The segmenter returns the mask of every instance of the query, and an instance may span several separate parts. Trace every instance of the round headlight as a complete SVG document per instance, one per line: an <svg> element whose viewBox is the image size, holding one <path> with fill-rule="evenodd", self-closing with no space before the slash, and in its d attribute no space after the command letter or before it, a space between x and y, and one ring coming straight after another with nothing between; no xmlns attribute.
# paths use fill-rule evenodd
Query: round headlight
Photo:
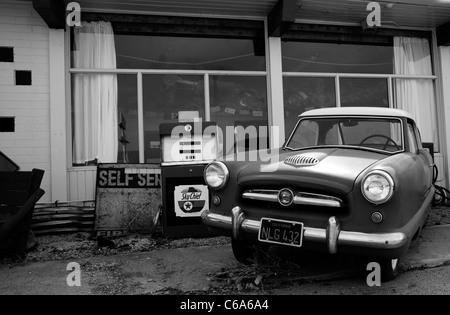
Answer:
<svg viewBox="0 0 450 315"><path fill-rule="evenodd" d="M385 203L391 199L393 195L394 189L394 182L391 176L387 173L383 171L373 171L367 175L364 179L362 183L362 192L365 198L370 202L378 205Z"/></svg>
<svg viewBox="0 0 450 315"><path fill-rule="evenodd" d="M204 174L204 178L206 183L213 189L219 189L223 188L226 184L228 180L229 176L229 172L226 166L221 162L213 162L206 167Z"/></svg>

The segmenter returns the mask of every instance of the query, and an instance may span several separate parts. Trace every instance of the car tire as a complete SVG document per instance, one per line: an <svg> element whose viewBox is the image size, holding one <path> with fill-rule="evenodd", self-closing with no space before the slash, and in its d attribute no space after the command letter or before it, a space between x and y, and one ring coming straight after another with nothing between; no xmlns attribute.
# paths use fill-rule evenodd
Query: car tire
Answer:
<svg viewBox="0 0 450 315"><path fill-rule="evenodd" d="M393 280L398 276L399 272L399 259L382 259L377 262L380 264L381 270L381 281L384 282L388 282Z"/></svg>
<svg viewBox="0 0 450 315"><path fill-rule="evenodd" d="M268 246L262 245L255 242L251 242L242 240L237 240L232 238L231 244L233 253L236 259L241 263L248 265L254 264L256 262L262 261L267 255Z"/></svg>

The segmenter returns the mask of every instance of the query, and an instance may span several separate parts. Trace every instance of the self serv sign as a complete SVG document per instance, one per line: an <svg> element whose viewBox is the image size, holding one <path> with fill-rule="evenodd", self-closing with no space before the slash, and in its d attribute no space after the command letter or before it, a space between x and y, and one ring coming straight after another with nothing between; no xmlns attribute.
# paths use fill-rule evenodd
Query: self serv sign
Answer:
<svg viewBox="0 0 450 315"><path fill-rule="evenodd" d="M95 227L97 236L116 236L134 232L150 233L155 230L156 223L161 206L161 170L158 165L143 164L133 165L107 164L99 164L97 170L96 216L96 223Z"/></svg>

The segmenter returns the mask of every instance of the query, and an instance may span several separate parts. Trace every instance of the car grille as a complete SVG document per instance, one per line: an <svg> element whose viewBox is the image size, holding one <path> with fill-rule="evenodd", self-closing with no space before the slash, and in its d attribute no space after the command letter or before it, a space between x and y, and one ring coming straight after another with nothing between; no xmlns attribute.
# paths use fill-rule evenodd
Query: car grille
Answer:
<svg viewBox="0 0 450 315"><path fill-rule="evenodd" d="M244 203L249 206L283 210L283 211L296 210L304 212L334 214L344 214L347 212L348 208L344 200L334 196L327 195L308 192L304 192L293 190L294 194L294 199L293 204L287 207L280 204L278 197L280 190L276 189L248 189L243 192L241 196Z"/></svg>

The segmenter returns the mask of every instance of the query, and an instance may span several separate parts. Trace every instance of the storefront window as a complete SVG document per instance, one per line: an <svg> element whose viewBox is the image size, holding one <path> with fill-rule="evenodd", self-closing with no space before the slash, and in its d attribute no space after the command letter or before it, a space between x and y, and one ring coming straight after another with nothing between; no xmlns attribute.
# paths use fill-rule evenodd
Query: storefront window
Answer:
<svg viewBox="0 0 450 315"><path fill-rule="evenodd" d="M376 107L397 108L409 112L416 121L423 135L424 141L433 143L438 152L439 144L436 110L436 100L430 43L427 38L406 37L392 37L392 44L388 46L360 44L343 44L315 42L286 41L282 43L285 99L286 135L295 123L294 116L308 109L333 106L350 107ZM327 78L311 78L311 73L319 73ZM339 87L339 96L336 95L336 87Z"/></svg>
<svg viewBox="0 0 450 315"><path fill-rule="evenodd" d="M388 84L386 79L366 78L340 78L341 100L341 107L389 107Z"/></svg>
<svg viewBox="0 0 450 315"><path fill-rule="evenodd" d="M268 147L268 133L266 132L268 124L267 99L266 88L266 77L231 76L211 76L210 82L211 121L217 122L223 133L223 144L224 154L241 151L247 151L250 149L264 149ZM230 131L239 126L243 127L236 136L235 142L237 146L233 148L226 144L234 142L228 137L233 136ZM249 131L248 135L242 135L243 130ZM257 134L252 133L255 129Z"/></svg>
<svg viewBox="0 0 450 315"><path fill-rule="evenodd" d="M137 98L137 80L135 75L118 75L118 113L119 117L118 121L119 125L119 136L118 163L139 163L139 138L138 123L137 119L138 115Z"/></svg>
<svg viewBox="0 0 450 315"><path fill-rule="evenodd" d="M129 25L116 34L114 22L83 22L83 27L72 30L72 43L73 102L74 166L93 165L100 163L157 163L161 162L159 127L161 123L178 122L181 116L187 113L205 121L210 120L217 122L226 135L226 127L234 128L239 125L267 126L267 90L264 28L253 23L250 31L244 30L245 36L238 31L234 39L229 26L223 26L216 21L217 26L222 29L217 34L209 27L191 27L188 36L144 33ZM246 22L234 21L233 25L245 27ZM96 108L95 116L91 115L90 108ZM80 156L84 151L89 151L88 156ZM210 113L206 116L207 104ZM142 82L142 92L138 87ZM209 94L211 99L204 99ZM104 153L99 155L93 151ZM205 91L205 85L210 89ZM245 142L243 149L247 149Z"/></svg>
<svg viewBox="0 0 450 315"><path fill-rule="evenodd" d="M298 116L307 110L330 107L335 107L336 103L335 82L334 78L323 78L301 77L284 77L284 97L285 119L285 134L289 135L295 126L298 120Z"/></svg>
<svg viewBox="0 0 450 315"><path fill-rule="evenodd" d="M266 70L264 51L258 51L257 41L249 39L205 38L179 37L116 35L116 44L118 68L123 69L174 69L197 70L219 70L264 71Z"/></svg>
<svg viewBox="0 0 450 315"><path fill-rule="evenodd" d="M283 56L283 72L311 72L334 73L360 73L383 74L392 74L394 70L394 50L392 46L360 45L325 43L297 42L282 42Z"/></svg>
<svg viewBox="0 0 450 315"><path fill-rule="evenodd" d="M436 102L433 82L430 80L395 79L394 82L394 90L396 103L396 107L408 111L414 118L420 130L423 141L434 143L436 152L439 148L437 119L436 114Z"/></svg>
<svg viewBox="0 0 450 315"><path fill-rule="evenodd" d="M171 75L143 75L144 124L145 136L145 159L146 163L158 163L161 161L160 154L160 145L159 126L163 123L175 123L179 121L180 112L196 112L195 116L202 119L205 119L204 81L203 76Z"/></svg>

